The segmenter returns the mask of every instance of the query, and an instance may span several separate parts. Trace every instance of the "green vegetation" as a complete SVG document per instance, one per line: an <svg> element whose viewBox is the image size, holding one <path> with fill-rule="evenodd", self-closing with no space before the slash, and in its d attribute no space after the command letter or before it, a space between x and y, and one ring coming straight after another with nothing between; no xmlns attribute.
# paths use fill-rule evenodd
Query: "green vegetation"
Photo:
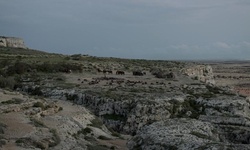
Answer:
<svg viewBox="0 0 250 150"><path fill-rule="evenodd" d="M206 89L185 89L184 92L193 96L197 98L201 98L200 97L207 99L215 97L219 95L222 95L235 96L236 94L232 92L228 91L226 91L220 88L221 87L206 85ZM194 85L196 84L191 84Z"/></svg>
<svg viewBox="0 0 250 150"><path fill-rule="evenodd" d="M101 129L103 125L102 121L98 118L96 118L92 120L90 126L97 127L95 128L100 128Z"/></svg>
<svg viewBox="0 0 250 150"><path fill-rule="evenodd" d="M85 128L78 131L76 132L78 133L74 133L72 136L77 139L81 134L84 135L84 138L88 138L86 140L91 137L87 136L89 133L92 133L92 129L88 127ZM88 140L92 140L94 139L90 139Z"/></svg>
<svg viewBox="0 0 250 150"><path fill-rule="evenodd" d="M110 140L112 139L105 136L101 135L97 138L103 140Z"/></svg>
<svg viewBox="0 0 250 150"><path fill-rule="evenodd" d="M1 102L1 104L21 104L24 100L17 98L13 98L13 99Z"/></svg>
<svg viewBox="0 0 250 150"><path fill-rule="evenodd" d="M18 145L20 145L22 143L26 145L29 145L34 142L33 141L31 138L20 138L18 139L17 139L15 143Z"/></svg>
<svg viewBox="0 0 250 150"><path fill-rule="evenodd" d="M165 149L172 150L178 150L178 147L173 145L168 145L164 144L162 145Z"/></svg>
<svg viewBox="0 0 250 150"><path fill-rule="evenodd" d="M63 109L63 107L59 107L59 111L62 111Z"/></svg>
<svg viewBox="0 0 250 150"><path fill-rule="evenodd" d="M223 90L216 86L211 86L207 85L206 87L209 91L210 92L215 94L219 94L222 93Z"/></svg>
<svg viewBox="0 0 250 150"><path fill-rule="evenodd" d="M80 130L79 130L76 135L82 134L87 135L87 134L92 132L92 129L88 127L85 128Z"/></svg>
<svg viewBox="0 0 250 150"><path fill-rule="evenodd" d="M59 137L58 133L56 129L50 129L51 134L52 132L54 142L52 143L50 143L49 147L53 147L57 145L61 142L60 135Z"/></svg>
<svg viewBox="0 0 250 150"><path fill-rule="evenodd" d="M113 136L120 137L121 139L121 135L117 132L113 131L111 135Z"/></svg>
<svg viewBox="0 0 250 150"><path fill-rule="evenodd" d="M180 69L185 67L185 63L172 61L132 59L108 58L95 57L86 55L78 54L66 56L31 50L8 48L0 48L0 88L17 89L24 91L31 95L42 96L50 96L50 92L45 93L46 91L53 90L54 94L59 97L66 97L67 100L74 102L79 98L77 92L85 94L84 105L94 107L95 113L98 114L98 107L109 101L113 110L122 109L125 114L133 113L132 109L135 109L137 104L144 104L140 107L148 106L141 109L141 113L145 112L154 114L156 110L149 107L157 107L161 111L163 105L159 102L157 98L166 97L172 97L176 95L187 96L186 100L171 100L167 102L172 103L165 108L170 112L172 118L197 118L204 113L204 106L198 103L196 99L199 98L209 99L217 96L221 94L235 95L229 92L226 92L219 88L214 86L206 86L202 83L198 81L198 77L194 77L195 81L188 79L188 81L179 74ZM91 122L88 127L80 130L72 135L79 141L83 138L93 145L88 145L88 149L109 149L109 147L97 144L98 139L105 140L110 140L110 138L103 136L99 136L97 140L91 127L102 129L103 123L101 119L95 117ZM127 120L126 116L114 113L99 116L106 120L121 122L121 126ZM56 146L61 140L56 129L49 129L53 137L50 141L50 147ZM31 123L36 127L41 128L48 128L41 120L35 119L31 119ZM24 101L21 99L12 99L10 100L1 102L1 105L16 104L20 104ZM28 143L33 142L38 148L42 146L28 138L20 138L15 143ZM195 131L189 133L202 139L212 139L208 136ZM36 102L33 106L45 110L50 106L42 102ZM147 76L132 76L134 70L146 71ZM125 75L116 76L113 72L117 70L125 71ZM121 134L111 129L112 136L122 138ZM103 74L103 69L111 69L114 75L108 74ZM164 149L177 149L177 147L163 144ZM0 134L4 133L6 126L0 123ZM224 111L219 107L214 106L213 110ZM68 94L69 89L76 91L74 94ZM0 146L6 143L0 138ZM188 86L182 91L181 84ZM98 83L91 84L91 81L98 81ZM64 110L60 106L59 111ZM148 123L156 121L152 119Z"/></svg>
<svg viewBox="0 0 250 150"><path fill-rule="evenodd" d="M108 128L111 133L112 136L118 137L122 139L121 134L115 131L111 128Z"/></svg>
<svg viewBox="0 0 250 150"><path fill-rule="evenodd" d="M199 97L206 98L211 98L216 96L216 94L208 90L205 90L199 91L195 89L190 89L192 90L185 90L184 92L191 95L192 96L194 96L196 98L201 98Z"/></svg>
<svg viewBox="0 0 250 150"><path fill-rule="evenodd" d="M17 83L15 79L13 78L15 77L6 77L0 76L0 88L7 88L13 90L15 86Z"/></svg>
<svg viewBox="0 0 250 150"><path fill-rule="evenodd" d="M18 60L12 64L9 64L7 69L1 71L4 76L8 76L19 75L26 73L35 72L54 73L61 72L65 73L69 73L70 71L81 72L82 70L82 69L81 65L77 64L68 63L62 62L50 63L52 62L35 63L31 63L23 62Z"/></svg>
<svg viewBox="0 0 250 150"><path fill-rule="evenodd" d="M30 119L32 123L35 127L42 127L47 128L47 126L41 121L35 118L32 118Z"/></svg>
<svg viewBox="0 0 250 150"><path fill-rule="evenodd" d="M37 102L33 104L33 107L39 107L44 110L45 108L44 104L41 102Z"/></svg>
<svg viewBox="0 0 250 150"><path fill-rule="evenodd" d="M30 93L32 95L43 96L43 92L41 91L41 87L36 87L33 89L34 88L30 88L28 89L28 93Z"/></svg>
<svg viewBox="0 0 250 150"><path fill-rule="evenodd" d="M126 117L122 115L112 114L106 114L102 116L104 117L104 119L112 120L121 121L125 121Z"/></svg>
<svg viewBox="0 0 250 150"><path fill-rule="evenodd" d="M0 147L1 147L6 144L6 143L5 139L1 139L0 137Z"/></svg>
<svg viewBox="0 0 250 150"><path fill-rule="evenodd" d="M86 128L82 130L82 132L83 134L87 134L92 132L92 129L88 127L86 127Z"/></svg>
<svg viewBox="0 0 250 150"><path fill-rule="evenodd" d="M98 145L94 144L96 145L88 145L87 144L88 150L110 150L110 148L104 145Z"/></svg>
<svg viewBox="0 0 250 150"><path fill-rule="evenodd" d="M35 140L28 137L24 137L26 138L21 138L17 139L15 143L18 145L24 147L22 146L27 147L33 147L42 149L46 149L46 146L39 141L35 141ZM49 143L48 147L49 145L49 147L53 147L59 144L60 143L60 139L56 131L55 132L54 129L50 130L50 131L53 135L53 137Z"/></svg>
<svg viewBox="0 0 250 150"><path fill-rule="evenodd" d="M0 134L4 134L4 129L8 126L0 122Z"/></svg>
<svg viewBox="0 0 250 150"><path fill-rule="evenodd" d="M77 99L78 97L78 95L76 94L71 94L73 95L66 93L65 92L66 99L70 101L73 101Z"/></svg>
<svg viewBox="0 0 250 150"><path fill-rule="evenodd" d="M185 102L181 102L174 100L169 101L173 104L173 106L170 111L171 113L171 117L173 118L177 117L180 118L185 117L192 118L196 118L196 119L200 116L198 115L204 114L204 110L202 105L198 104L197 103L193 98L194 97L188 97L188 98L183 101ZM189 112L191 112L189 116L187 113Z"/></svg>
<svg viewBox="0 0 250 150"><path fill-rule="evenodd" d="M199 132L193 131L189 133L199 138L205 139L212 140L212 138L206 135Z"/></svg>
<svg viewBox="0 0 250 150"><path fill-rule="evenodd" d="M84 135L84 139L90 142L93 142L98 141L92 136L87 136L89 135L85 136Z"/></svg>
<svg viewBox="0 0 250 150"><path fill-rule="evenodd" d="M109 89L106 91L102 91L100 94L101 97L104 97L117 100L120 100L121 98L113 89Z"/></svg>
<svg viewBox="0 0 250 150"><path fill-rule="evenodd" d="M38 55L36 56L42 55L46 55L50 54L42 51L41 51L29 49L17 48L4 47L0 47L0 54L4 55L5 53L5 55L8 54L11 56L11 55L18 56L33 55ZM52 54L55 55L59 55L57 54ZM52 55L51 53L50 55Z"/></svg>

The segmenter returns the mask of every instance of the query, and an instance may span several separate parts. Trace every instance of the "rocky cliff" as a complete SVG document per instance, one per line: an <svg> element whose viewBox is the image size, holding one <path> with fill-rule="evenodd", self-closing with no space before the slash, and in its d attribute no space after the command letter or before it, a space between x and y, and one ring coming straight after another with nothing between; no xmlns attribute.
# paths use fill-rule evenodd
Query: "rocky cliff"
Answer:
<svg viewBox="0 0 250 150"><path fill-rule="evenodd" d="M6 37L0 36L0 46L7 47L22 48L27 48L24 43L23 39L15 37Z"/></svg>

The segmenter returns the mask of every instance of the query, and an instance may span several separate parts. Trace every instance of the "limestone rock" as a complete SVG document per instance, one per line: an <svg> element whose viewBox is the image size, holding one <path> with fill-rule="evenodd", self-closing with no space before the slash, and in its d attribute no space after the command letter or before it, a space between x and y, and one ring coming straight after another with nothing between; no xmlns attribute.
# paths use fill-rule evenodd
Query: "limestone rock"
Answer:
<svg viewBox="0 0 250 150"><path fill-rule="evenodd" d="M237 143L232 141L224 140L222 139L220 131L216 128L216 126L211 123L197 120L193 119L181 118L176 118L174 119L169 119L162 121L157 122L150 125L145 126L138 131L136 136L135 136L128 141L127 145L129 149L143 149L148 150L155 149L159 150L174 149L182 150L191 149L208 149L206 150L215 149L231 149L246 150L250 148L249 144L240 143L240 142ZM234 133L236 134L231 134L225 135L229 138L237 137L239 140L244 139L250 133L245 131L243 136L241 136L240 131Z"/></svg>
<svg viewBox="0 0 250 150"><path fill-rule="evenodd" d="M6 37L0 36L0 46L7 47L22 48L27 48L24 43L23 39L15 37Z"/></svg>
<svg viewBox="0 0 250 150"><path fill-rule="evenodd" d="M134 149L137 147L147 150L152 149L179 149L197 149L205 146L211 144L210 147L217 147L212 144L213 143L219 142L218 134L214 132L214 127L211 123L199 121L194 119L186 119L168 119L164 121L160 121L144 127L129 141L127 145L129 149Z"/></svg>
<svg viewBox="0 0 250 150"><path fill-rule="evenodd" d="M213 74L212 67L208 65L195 65L197 66L193 66L188 68L183 69L182 72L187 75L193 78L201 81L205 83L211 84L215 84L214 76Z"/></svg>

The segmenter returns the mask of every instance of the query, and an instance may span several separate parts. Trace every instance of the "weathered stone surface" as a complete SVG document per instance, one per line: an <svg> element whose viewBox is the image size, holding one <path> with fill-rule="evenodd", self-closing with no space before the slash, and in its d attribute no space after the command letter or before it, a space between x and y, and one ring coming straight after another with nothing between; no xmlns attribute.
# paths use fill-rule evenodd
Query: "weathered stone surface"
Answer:
<svg viewBox="0 0 250 150"><path fill-rule="evenodd" d="M133 149L143 149L148 150L155 149L159 150L174 149L182 150L193 149L236 149L240 150L242 149L246 150L250 148L250 145L239 142L235 144L232 144L232 141L224 140L221 139L220 132L212 123L202 121L193 119L181 118L177 118L173 119L169 119L162 121L157 122L147 126L145 126L138 131L136 135L132 138L130 140L127 144L128 148L132 150ZM238 130L234 135L230 134L226 135L230 138L237 137L237 139L243 139L248 136L246 131L243 137L242 134L235 134L240 132Z"/></svg>
<svg viewBox="0 0 250 150"><path fill-rule="evenodd" d="M132 138L128 143L128 149L135 149L139 147L146 150L153 149L195 149L203 147L211 144L210 147L215 147L213 143L219 142L218 134L214 132L214 128L215 129L211 123L201 121L193 119L187 119L181 118L183 119L168 119L164 121L160 121L144 127L138 131L137 135Z"/></svg>
<svg viewBox="0 0 250 150"><path fill-rule="evenodd" d="M214 98L196 98L194 97L189 100L186 99L177 101L173 99L169 101L174 111L171 111L171 118L174 117L174 119L164 119L164 121L156 122L150 125L145 125L138 129L138 131L134 137L128 142L129 149L134 149L139 147L143 149L214 149L250 149L250 130L249 101L243 97L222 95ZM194 117L198 119L189 119ZM200 130L208 132L200 132Z"/></svg>
<svg viewBox="0 0 250 150"><path fill-rule="evenodd" d="M215 84L214 76L213 74L212 67L208 65L198 65L194 66L191 66L193 67L183 69L182 72L187 75L194 78L195 79L199 80L205 83L211 84Z"/></svg>
<svg viewBox="0 0 250 150"><path fill-rule="evenodd" d="M80 149L89 149L88 146L91 145L99 147L95 145L108 145L105 147L117 147L117 149L121 149L125 147L125 140L123 143L122 148L114 142L113 144L104 141L100 141L101 137L109 139L108 141L116 140L118 138L111 135L112 133L100 122L94 123L95 116L82 106L76 105L72 105L72 103L65 101L57 101L50 99L34 99L20 94L20 93L4 91L0 89L0 143L0 149L6 150L13 149L44 149L59 150ZM9 109L14 107L18 107L20 108L19 112L9 111ZM86 133L84 129L89 129ZM16 101L17 97L21 100ZM36 105L38 101L40 105Z"/></svg>
<svg viewBox="0 0 250 150"><path fill-rule="evenodd" d="M15 37L6 37L0 36L0 46L7 47L22 48L27 48L24 43L23 39Z"/></svg>
<svg viewBox="0 0 250 150"><path fill-rule="evenodd" d="M180 76L179 73L177 80L161 87L169 89L156 96L144 93L137 90L139 97L134 96L137 94L127 92L128 99L117 99L112 96L108 97L102 97L101 94L105 94L105 91L97 92L89 92L85 89L75 88L70 89L54 88L43 88L42 91L47 97L70 101L74 103L88 108L96 115L100 117L107 126L122 133L127 133L134 136L128 143L129 149L220 149L248 149L250 141L250 107L249 100L229 91L229 89L218 87L212 85L213 75L210 66L196 66L186 72L191 78L184 75ZM199 81L200 80L210 84L205 84ZM198 80L192 80L195 76ZM152 86L152 90L158 87ZM145 87L140 89L147 90ZM46 117L46 113L51 114L48 112L44 112ZM24 88L24 91L28 90ZM132 96L128 94L133 94Z"/></svg>

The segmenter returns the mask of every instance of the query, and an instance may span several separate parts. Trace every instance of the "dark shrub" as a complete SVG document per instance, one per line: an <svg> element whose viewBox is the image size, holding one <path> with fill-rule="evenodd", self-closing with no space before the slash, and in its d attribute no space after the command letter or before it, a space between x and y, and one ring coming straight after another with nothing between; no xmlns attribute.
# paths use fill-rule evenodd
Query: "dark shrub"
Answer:
<svg viewBox="0 0 250 150"><path fill-rule="evenodd" d="M28 64L23 62L17 61L16 61L14 65L9 66L6 72L7 75L10 76L17 74L21 74L25 73L29 70L31 70L30 68L32 67Z"/></svg>
<svg viewBox="0 0 250 150"><path fill-rule="evenodd" d="M12 77L4 77L0 76L0 88L5 88L14 89L14 87L16 83L15 79Z"/></svg>
<svg viewBox="0 0 250 150"><path fill-rule="evenodd" d="M33 107L39 107L43 109L45 108L44 104L41 102L38 102L34 103Z"/></svg>
<svg viewBox="0 0 250 150"><path fill-rule="evenodd" d="M42 92L40 87L34 87L36 88L29 87L28 89L28 93L30 93L32 95L42 96L43 94L43 92Z"/></svg>

